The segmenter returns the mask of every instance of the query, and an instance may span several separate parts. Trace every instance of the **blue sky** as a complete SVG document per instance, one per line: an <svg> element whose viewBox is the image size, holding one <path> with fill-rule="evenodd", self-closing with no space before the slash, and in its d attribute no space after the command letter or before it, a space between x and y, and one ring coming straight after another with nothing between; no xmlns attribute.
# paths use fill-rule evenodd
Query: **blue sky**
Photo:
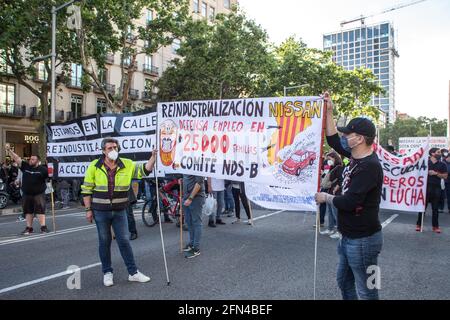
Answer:
<svg viewBox="0 0 450 320"><path fill-rule="evenodd" d="M375 16L366 20L366 24L370 24L385 21L393 22L397 37L397 46L400 56L396 61L396 109L416 117L420 116L435 117L441 119L447 119L448 115L450 68L450 0L428 0L423 2L385 14ZM279 43L288 37L294 35L306 42L308 46L322 49L322 34L339 30L341 21L364 15L380 12L388 8L412 1L406 0L379 0L375 1L363 0L315 0L311 1L297 0L239 0L240 5L248 15L264 28L268 33L272 42ZM358 26L358 21L346 27Z"/></svg>

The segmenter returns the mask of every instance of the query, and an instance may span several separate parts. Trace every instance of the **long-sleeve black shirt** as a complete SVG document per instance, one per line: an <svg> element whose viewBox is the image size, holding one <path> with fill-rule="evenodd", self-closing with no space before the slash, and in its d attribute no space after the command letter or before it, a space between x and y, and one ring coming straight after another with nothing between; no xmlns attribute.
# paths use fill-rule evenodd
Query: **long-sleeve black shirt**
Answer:
<svg viewBox="0 0 450 320"><path fill-rule="evenodd" d="M382 189L383 177L383 171L378 158L375 153L361 159L355 159L351 158L351 154L342 148L338 134L331 136L327 136L327 142L335 151L344 156L350 158L350 164L343 170L342 195L337 196L333 199L333 203L338 210L338 228L342 235L349 238L358 238L367 237L381 230L381 226L378 215Z"/></svg>

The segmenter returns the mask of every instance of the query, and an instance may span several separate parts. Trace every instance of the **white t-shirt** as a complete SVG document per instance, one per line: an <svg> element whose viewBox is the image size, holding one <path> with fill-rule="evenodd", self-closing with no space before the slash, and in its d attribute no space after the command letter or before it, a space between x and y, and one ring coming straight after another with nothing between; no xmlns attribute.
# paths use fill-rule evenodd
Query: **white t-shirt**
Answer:
<svg viewBox="0 0 450 320"><path fill-rule="evenodd" d="M211 187L213 192L216 191L224 191L225 189L225 181L226 180L222 179L211 178Z"/></svg>

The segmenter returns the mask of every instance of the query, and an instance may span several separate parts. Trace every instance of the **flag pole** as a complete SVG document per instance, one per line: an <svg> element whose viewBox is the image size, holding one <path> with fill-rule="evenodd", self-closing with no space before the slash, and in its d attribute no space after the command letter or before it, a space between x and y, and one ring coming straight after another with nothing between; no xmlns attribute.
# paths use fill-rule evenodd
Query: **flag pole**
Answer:
<svg viewBox="0 0 450 320"><path fill-rule="evenodd" d="M159 196L159 183L157 173L156 175L158 168L158 159L156 159L154 169L154 173L156 184L156 191L157 211L157 215L159 222L159 226L161 239L163 255L166 277L168 287L170 284L169 274L168 271L167 262L163 235L162 226ZM156 131L158 135L159 129L157 124L157 128ZM157 151L159 154L159 150L157 147Z"/></svg>
<svg viewBox="0 0 450 320"><path fill-rule="evenodd" d="M316 300L316 290L317 268L317 251L318 237L320 225L320 205L317 205L316 212L316 220L315 237L314 260L314 274L313 281L314 283L313 288L313 299ZM320 152L319 161L321 161L323 154L323 148L325 133L325 129L327 110L324 99L323 102L322 113L322 124L321 137ZM317 192L320 192L321 168L321 162L319 162L318 169L318 179Z"/></svg>
<svg viewBox="0 0 450 320"><path fill-rule="evenodd" d="M54 194L53 186L52 184L52 180L50 180L51 195L51 207L52 213L53 227L54 233L56 233L56 229L55 214Z"/></svg>
<svg viewBox="0 0 450 320"><path fill-rule="evenodd" d="M178 180L180 188L179 197L179 203L180 207L179 209L180 215L179 219L180 229L180 252L183 252L183 210L182 208L183 204L182 202L183 196L182 180L180 179Z"/></svg>

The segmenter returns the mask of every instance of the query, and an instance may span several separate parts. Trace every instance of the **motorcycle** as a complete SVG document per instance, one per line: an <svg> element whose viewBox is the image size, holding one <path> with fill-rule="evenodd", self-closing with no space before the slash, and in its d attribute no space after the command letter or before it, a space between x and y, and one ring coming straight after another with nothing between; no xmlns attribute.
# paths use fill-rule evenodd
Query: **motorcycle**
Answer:
<svg viewBox="0 0 450 320"><path fill-rule="evenodd" d="M7 191L10 197L14 204L17 204L22 197L20 192L20 188L18 184L17 185L15 181L11 182Z"/></svg>
<svg viewBox="0 0 450 320"><path fill-rule="evenodd" d="M0 209L4 209L7 205L10 197L6 189L6 184L1 178L0 180Z"/></svg>

